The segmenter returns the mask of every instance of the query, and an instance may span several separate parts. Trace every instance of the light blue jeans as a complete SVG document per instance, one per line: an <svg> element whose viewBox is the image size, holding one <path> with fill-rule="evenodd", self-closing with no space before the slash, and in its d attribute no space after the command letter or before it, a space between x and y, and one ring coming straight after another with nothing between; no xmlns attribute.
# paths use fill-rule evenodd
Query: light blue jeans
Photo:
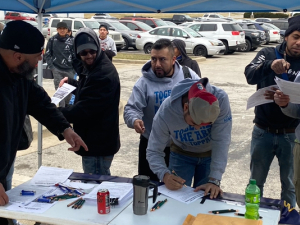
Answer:
<svg viewBox="0 0 300 225"><path fill-rule="evenodd" d="M270 133L255 126L252 133L251 150L251 164L250 162L251 178L256 180L257 184L261 191L261 196L263 196L263 188L272 162L275 155L278 159L280 170L280 177L282 190L281 191L281 199L285 200L289 203L294 207L296 202L295 188L293 182L293 150L295 137L295 133L277 134Z"/></svg>
<svg viewBox="0 0 300 225"><path fill-rule="evenodd" d="M177 175L184 179L187 186L191 186L192 180L194 178L193 186L194 188L200 185L207 183L210 171L211 157L193 157L187 156L173 152L170 153L169 169L175 171Z"/></svg>
<svg viewBox="0 0 300 225"><path fill-rule="evenodd" d="M110 155L112 156L82 156L82 164L84 172L84 173L88 173L102 175L111 175L110 172L110 168L114 155Z"/></svg>

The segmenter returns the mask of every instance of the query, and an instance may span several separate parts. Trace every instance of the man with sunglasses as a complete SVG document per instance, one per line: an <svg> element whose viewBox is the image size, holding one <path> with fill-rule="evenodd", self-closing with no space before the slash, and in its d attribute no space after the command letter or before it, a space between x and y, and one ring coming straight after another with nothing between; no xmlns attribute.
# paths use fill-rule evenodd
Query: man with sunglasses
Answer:
<svg viewBox="0 0 300 225"><path fill-rule="evenodd" d="M201 189L205 190L205 194L210 193L211 198L217 197L219 193L222 194L220 187L220 181L225 170L231 137L232 121L231 111L228 96L224 91L214 86L210 85L207 78L203 78L199 80L186 79L179 82L173 87L170 97L164 100L154 118L147 149L147 159L151 169L165 184L168 189L175 190L179 189L185 184L191 187L192 179L194 179L193 186L197 191ZM169 168L165 165L163 149L169 141L171 138Z"/></svg>
<svg viewBox="0 0 300 225"><path fill-rule="evenodd" d="M81 28L76 34L74 41L74 52L76 52L76 59L73 64L76 71L79 77L79 81L66 77L60 83L61 87L64 83L68 83L76 87L74 104L68 107L63 108L59 108L70 123L73 123L74 129L83 139L89 147L88 153L80 149L77 154L82 155L82 163L84 172L88 173L104 175L110 175L110 167L115 153L117 153L120 147L119 132L119 111L120 89L120 84L118 72L112 63L108 58L104 51L101 50L99 39L94 31L89 28Z"/></svg>

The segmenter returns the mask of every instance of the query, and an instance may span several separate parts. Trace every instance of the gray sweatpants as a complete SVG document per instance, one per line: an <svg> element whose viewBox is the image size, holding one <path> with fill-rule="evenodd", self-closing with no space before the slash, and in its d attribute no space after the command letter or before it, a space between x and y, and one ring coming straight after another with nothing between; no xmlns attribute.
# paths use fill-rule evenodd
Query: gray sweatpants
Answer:
<svg viewBox="0 0 300 225"><path fill-rule="evenodd" d="M74 70L64 71L58 69L54 67L52 70L54 78L54 82L55 90L57 90L59 86L60 81L65 77L74 78L74 74L75 74ZM70 100L72 95L70 93L66 98L62 100L59 104L60 107L65 107L65 105L69 103Z"/></svg>

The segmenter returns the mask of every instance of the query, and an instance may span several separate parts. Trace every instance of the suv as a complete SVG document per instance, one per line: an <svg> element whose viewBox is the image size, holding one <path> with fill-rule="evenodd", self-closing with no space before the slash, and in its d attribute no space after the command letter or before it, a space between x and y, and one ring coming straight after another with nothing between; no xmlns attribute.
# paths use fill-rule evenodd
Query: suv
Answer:
<svg viewBox="0 0 300 225"><path fill-rule="evenodd" d="M258 22L269 22L272 20L268 18L257 18L253 21Z"/></svg>
<svg viewBox="0 0 300 225"><path fill-rule="evenodd" d="M238 48L241 48L245 46L245 34L241 27L236 23L234 22L196 22L188 26L189 27L197 32L198 32L205 37L210 38L221 40L225 46L225 50L224 54L231 54L235 52Z"/></svg>
<svg viewBox="0 0 300 225"><path fill-rule="evenodd" d="M136 49L136 41L137 35L141 32L139 31L134 31L129 28L123 24L118 21L113 20L101 19L96 20L101 24L102 24L107 26L109 30L113 30L117 31L121 33L124 40L124 45L123 49L127 50L130 47L134 47L132 48Z"/></svg>
<svg viewBox="0 0 300 225"><path fill-rule="evenodd" d="M120 22L129 28L129 29L138 31L145 32L150 30L153 29L153 28L146 24L142 22L130 20L122 20L118 21Z"/></svg>
<svg viewBox="0 0 300 225"><path fill-rule="evenodd" d="M71 28L73 36L74 36L79 29L83 27L88 27L94 30L97 34L99 36L98 31L99 33L99 29L100 23L95 20L90 19L72 18L51 18L49 22L48 29L47 40L58 32L56 27L58 22L64 22L68 25L67 26ZM124 44L124 41L122 37L121 33L115 31L111 31L110 30L109 35L115 42L117 50L118 51L123 48Z"/></svg>
<svg viewBox="0 0 300 225"><path fill-rule="evenodd" d="M93 19L111 19L118 20L118 18L110 16L109 14L105 13L96 13L95 15L90 18Z"/></svg>
<svg viewBox="0 0 300 225"><path fill-rule="evenodd" d="M25 13L11 12L7 12L4 19L7 20L29 20L36 21L35 18L29 16L29 14Z"/></svg>
<svg viewBox="0 0 300 225"><path fill-rule="evenodd" d="M150 26L150 27L154 28L160 26L167 26L168 24L164 21L160 19L155 18L139 17L126 17L124 18L119 19L122 20L131 20L143 22Z"/></svg>

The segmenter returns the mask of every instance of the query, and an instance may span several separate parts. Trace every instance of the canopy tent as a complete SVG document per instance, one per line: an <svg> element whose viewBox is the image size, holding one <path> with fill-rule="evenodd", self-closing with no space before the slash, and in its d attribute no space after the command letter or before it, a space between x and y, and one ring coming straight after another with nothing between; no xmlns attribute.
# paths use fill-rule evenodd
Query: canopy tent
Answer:
<svg viewBox="0 0 300 225"><path fill-rule="evenodd" d="M145 0L0 0L0 10L9 10L33 13L38 13L39 10L42 13L94 13L98 12L109 13L155 13L159 12L163 13L167 12L172 13L184 13L188 12L192 13L205 12L242 12L265 11L272 12L293 11L300 10L300 2L297 0L281 1L283 0L167 0L163 1L159 0L151 0L153 1Z"/></svg>
<svg viewBox="0 0 300 225"><path fill-rule="evenodd" d="M300 0L294 0L285 1L281 0L163 0L110 0L0 0L0 10L34 13L38 14L38 19L39 29L42 30L42 14L45 13L122 13L180 13L219 12L257 12L261 11L274 12L300 11ZM42 127L40 123L38 126L38 165L40 168L42 161ZM42 62L40 61L38 65L38 71L39 77L38 82L42 87Z"/></svg>

